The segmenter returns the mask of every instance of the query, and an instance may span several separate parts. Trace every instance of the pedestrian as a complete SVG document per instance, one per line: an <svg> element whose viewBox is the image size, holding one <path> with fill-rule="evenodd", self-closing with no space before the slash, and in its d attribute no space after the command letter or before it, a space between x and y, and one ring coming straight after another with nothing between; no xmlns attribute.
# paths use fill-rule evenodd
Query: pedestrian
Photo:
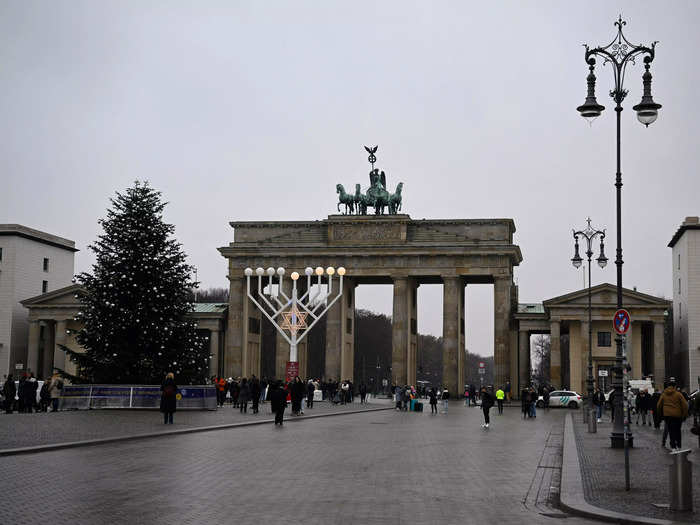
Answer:
<svg viewBox="0 0 700 525"><path fill-rule="evenodd" d="M543 392L543 406L545 411L548 411L550 407L550 390L548 387L544 387Z"/></svg>
<svg viewBox="0 0 700 525"><path fill-rule="evenodd" d="M521 404L522 416L524 420L529 414L530 393L528 389L524 388L521 392Z"/></svg>
<svg viewBox="0 0 700 525"><path fill-rule="evenodd" d="M529 408L529 412L528 416L532 418L536 418L536 408L537 400L538 396L537 393L533 387L532 386L529 390L530 398Z"/></svg>
<svg viewBox="0 0 700 525"><path fill-rule="evenodd" d="M650 404L650 397L648 394L647 390L643 390L635 397L635 409L637 414L636 421L636 425L639 425L640 415L641 417L643 427L647 424L647 416ZM651 419L650 417L649 425L651 425Z"/></svg>
<svg viewBox="0 0 700 525"><path fill-rule="evenodd" d="M684 397L676 388L675 378L669 378L667 389L665 388L658 403L657 408L663 411L664 420L669 430L670 444L671 450L680 450L681 446L681 426L683 421L688 414L688 404Z"/></svg>
<svg viewBox="0 0 700 525"><path fill-rule="evenodd" d="M503 389L499 388L496 392L496 398L498 409L498 414L501 415L503 414L503 407L505 395L506 395Z"/></svg>
<svg viewBox="0 0 700 525"><path fill-rule="evenodd" d="M244 377L241 381L240 389L238 397L238 401L240 413L247 413L247 406L250 396L250 389L247 378Z"/></svg>
<svg viewBox="0 0 700 525"><path fill-rule="evenodd" d="M12 414L13 410L13 406L15 401L16 391L16 387L13 376L12 374L8 374L7 378L3 386L4 404L4 409L7 414Z"/></svg>
<svg viewBox="0 0 700 525"><path fill-rule="evenodd" d="M409 387L408 386L404 386L402 390L402 407L404 411L409 411L410 404L411 398L411 392Z"/></svg>
<svg viewBox="0 0 700 525"><path fill-rule="evenodd" d="M36 396L38 388L38 384L34 375L30 372L25 382L23 390L23 401L24 409L26 413L32 413L33 409L36 404Z"/></svg>
<svg viewBox="0 0 700 525"><path fill-rule="evenodd" d="M446 414L448 413L449 401L449 396L450 396L449 392L447 388L444 388L442 392L441 397L443 405L443 413Z"/></svg>
<svg viewBox="0 0 700 525"><path fill-rule="evenodd" d="M494 403L492 395L488 391L486 387L482 387L480 394L481 400L482 412L483 410L484 423L482 424L482 428L487 429L489 428L490 420L489 412Z"/></svg>
<svg viewBox="0 0 700 525"><path fill-rule="evenodd" d="M474 385L470 385L469 388L469 402L470 406L476 406L476 390Z"/></svg>
<svg viewBox="0 0 700 525"><path fill-rule="evenodd" d="M504 391L506 400L510 403L511 399L511 384L509 380L507 380L506 383Z"/></svg>
<svg viewBox="0 0 700 525"><path fill-rule="evenodd" d="M49 386L49 394L50 396L52 409L51 412L57 412L60 398L61 392L63 388L63 381L58 373L54 373L51 379Z"/></svg>
<svg viewBox="0 0 700 525"><path fill-rule="evenodd" d="M264 404L267 395L267 391L269 383L266 377L263 377L261 381L260 382L260 404Z"/></svg>
<svg viewBox="0 0 700 525"><path fill-rule="evenodd" d="M363 381L359 386L360 402L362 404L366 403L367 389L367 387Z"/></svg>
<svg viewBox="0 0 700 525"><path fill-rule="evenodd" d="M315 387L313 380L309 379L307 383L306 406L308 408L313 408L314 397Z"/></svg>
<svg viewBox="0 0 700 525"><path fill-rule="evenodd" d="M292 415L298 416L303 414L302 401L305 396L306 390L304 385L299 376L295 376L294 380L292 384L291 389Z"/></svg>
<svg viewBox="0 0 700 525"><path fill-rule="evenodd" d="M232 383L230 387L232 403L232 408L238 408L239 406L240 387L240 383L237 379L232 381Z"/></svg>
<svg viewBox="0 0 700 525"><path fill-rule="evenodd" d="M260 383L256 376L252 375L249 387L250 389L250 396L252 404L252 413L257 415L258 411L258 407L260 399Z"/></svg>
<svg viewBox="0 0 700 525"><path fill-rule="evenodd" d="M160 410L164 415L164 424L173 424L173 415L176 410L178 388L174 380L174 374L170 371L166 376L161 386L161 395Z"/></svg>
<svg viewBox="0 0 700 525"><path fill-rule="evenodd" d="M658 402L661 396L661 393L657 387L651 397L650 403L653 417L653 421L655 430L657 430L660 428L662 417L661 411L657 408Z"/></svg>
<svg viewBox="0 0 700 525"><path fill-rule="evenodd" d="M429 399L429 403L431 407L431 414L436 414L438 413L437 406L437 399L438 397L437 392L435 387L431 387L428 393Z"/></svg>
<svg viewBox="0 0 700 525"><path fill-rule="evenodd" d="M272 411L275 415L275 426L282 426L284 414L287 404L287 391L283 388L279 382L275 382L272 386L272 389L269 395L270 399L270 403Z"/></svg>
<svg viewBox="0 0 700 525"><path fill-rule="evenodd" d="M469 406L469 387L467 386L465 386L464 395L465 402L465 406Z"/></svg>
<svg viewBox="0 0 700 525"><path fill-rule="evenodd" d="M593 396L593 404L596 410L596 414L597 422L601 422L602 418L605 401L605 397L600 388L596 388L595 392Z"/></svg>
<svg viewBox="0 0 700 525"><path fill-rule="evenodd" d="M47 412L50 401L49 382L48 380L43 382L40 391L40 410L43 412Z"/></svg>
<svg viewBox="0 0 700 525"><path fill-rule="evenodd" d="M215 383L217 390L217 403L219 407L223 407L225 400L225 392L226 382L223 377L215 378L216 383Z"/></svg>

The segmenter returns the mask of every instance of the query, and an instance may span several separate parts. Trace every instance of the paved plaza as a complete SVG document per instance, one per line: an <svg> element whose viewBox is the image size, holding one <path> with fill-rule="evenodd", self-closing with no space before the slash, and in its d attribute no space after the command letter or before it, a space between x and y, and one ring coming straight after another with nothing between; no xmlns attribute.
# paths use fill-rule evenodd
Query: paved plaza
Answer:
<svg viewBox="0 0 700 525"><path fill-rule="evenodd" d="M481 430L481 410L454 404L447 416L389 410L287 422L283 428L261 425L22 455L0 457L0 489L3 494L3 522L16 524L41 522L87 524L100 522L142 524L169 523L188 524L234 522L244 518L259 523L351 524L418 523L557 523L564 515L547 504L556 483L564 410L539 415L536 420L521 420L519 410L507 408L503 416L493 415L490 430ZM591 522L569 516L567 523L575 524ZM0 418L2 428L12 418ZM103 417L104 411L86 415Z"/></svg>

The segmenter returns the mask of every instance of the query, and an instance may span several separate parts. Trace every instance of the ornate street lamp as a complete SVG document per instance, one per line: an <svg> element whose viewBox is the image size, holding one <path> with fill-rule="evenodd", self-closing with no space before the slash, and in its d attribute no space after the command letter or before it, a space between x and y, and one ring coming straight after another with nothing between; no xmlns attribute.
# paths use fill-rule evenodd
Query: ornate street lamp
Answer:
<svg viewBox="0 0 700 525"><path fill-rule="evenodd" d="M589 67L588 90L585 103L577 108L583 117L590 121L600 115L605 108L598 104L595 95L595 79L594 70L597 56L603 59L603 64L611 64L614 76L614 89L609 93L615 102L617 127L616 140L617 147L616 200L617 245L615 263L617 267L617 306L619 310L623 306L622 289L622 267L621 198L622 177L621 172L621 121L622 103L628 93L623 86L626 69L629 64L634 64L637 57L644 55L645 72L642 78L644 90L642 101L634 107L639 121L647 126L656 120L661 105L654 102L651 93L651 80L650 65L655 56L655 41L649 46L632 44L623 34L623 27L627 23L620 16L615 23L617 34L611 43L603 47L590 48L586 45L585 60ZM614 368L613 385L615 390L613 411L615 415L611 443L612 448L622 448L633 444L631 432L625 432L625 427L630 427L624 424L622 372L623 360L623 336L617 336L616 341L616 364Z"/></svg>
<svg viewBox="0 0 700 525"><path fill-rule="evenodd" d="M297 346L319 319L323 317L343 294L343 280L346 270L342 266L337 269L331 267L325 268L319 266L315 270L310 267L306 267L307 289L302 296L298 297L297 282L300 276L295 270L290 276L293 284L290 298L283 292L283 282L286 271L281 267L276 270L272 267L264 270L261 266L254 271L249 267L244 270L247 282L247 296L270 321L282 336L290 345L290 356L287 365L287 382L293 373L298 373ZM320 297L323 272L326 272L328 289L325 299ZM257 295L251 293L251 278L254 272L258 276ZM336 272L339 277L339 288L337 294L331 299L333 291L333 277ZM312 277L315 273L317 277L317 288L312 296ZM278 287L277 295L272 292L275 280ZM265 275L267 273L267 285L264 285ZM307 317L312 321L307 323Z"/></svg>
<svg viewBox="0 0 700 525"><path fill-rule="evenodd" d="M591 225L591 219L588 217L586 229L577 231L573 229L573 234L575 241L575 254L571 261L574 267L578 269L582 263L582 259L579 254L579 235L586 241L586 254L588 262L588 376L586 381L588 401L588 409L584 411L584 418L588 423L588 430L591 434L596 432L596 419L593 404L594 384L592 358L592 336L591 291L591 261L593 254L592 245L597 236L600 240L600 251L599 256L596 260L599 266L604 269L607 264L608 260L604 252L604 246L605 230L596 230Z"/></svg>

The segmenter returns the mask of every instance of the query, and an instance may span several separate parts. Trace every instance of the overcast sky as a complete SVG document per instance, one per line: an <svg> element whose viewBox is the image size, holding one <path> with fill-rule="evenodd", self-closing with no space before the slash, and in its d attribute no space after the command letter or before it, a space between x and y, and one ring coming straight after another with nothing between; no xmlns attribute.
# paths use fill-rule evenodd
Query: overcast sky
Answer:
<svg viewBox="0 0 700 525"><path fill-rule="evenodd" d="M598 101L608 108L591 127L574 110L585 100L587 70L581 43L608 44L615 34L614 21L620 11L627 20L626 35L635 43L659 42L652 69L654 98L663 105L658 121L645 130L631 108L641 100L641 64L628 70L622 141L624 286L671 298L671 251L666 245L685 216L700 214L698 176L698 67L700 3L692 2L523 2L258 2L52 1L4 0L0 5L0 222L19 223L76 241L76 271L88 270L94 259L85 247L100 233L97 220L104 216L109 198L138 179L148 179L170 203L166 213L205 287L227 286L225 261L215 249L232 241L231 220L320 220L336 210L335 184L368 183L365 144L379 144L378 167L386 171L390 190L403 180L403 210L415 219L513 217L524 260L516 272L521 302L538 302L582 287L582 275L571 267L572 227L583 228L587 216L610 233L607 269L593 268L593 283L615 282L614 251L615 221L615 116L608 92L612 86L611 66L598 67ZM485 356L493 353L492 287L480 286L467 291L468 348ZM419 330L441 334L441 287L432 285L419 290ZM391 287L359 287L358 305L391 314Z"/></svg>

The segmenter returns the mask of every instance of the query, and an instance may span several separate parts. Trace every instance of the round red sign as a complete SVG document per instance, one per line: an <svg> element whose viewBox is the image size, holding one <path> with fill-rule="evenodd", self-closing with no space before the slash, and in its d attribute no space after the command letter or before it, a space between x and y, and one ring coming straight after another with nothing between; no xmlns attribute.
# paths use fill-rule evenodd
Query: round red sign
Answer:
<svg viewBox="0 0 700 525"><path fill-rule="evenodd" d="M620 309L615 312L613 321L614 327L615 332L620 335L623 335L627 333L631 325L631 321L629 312L624 309Z"/></svg>

